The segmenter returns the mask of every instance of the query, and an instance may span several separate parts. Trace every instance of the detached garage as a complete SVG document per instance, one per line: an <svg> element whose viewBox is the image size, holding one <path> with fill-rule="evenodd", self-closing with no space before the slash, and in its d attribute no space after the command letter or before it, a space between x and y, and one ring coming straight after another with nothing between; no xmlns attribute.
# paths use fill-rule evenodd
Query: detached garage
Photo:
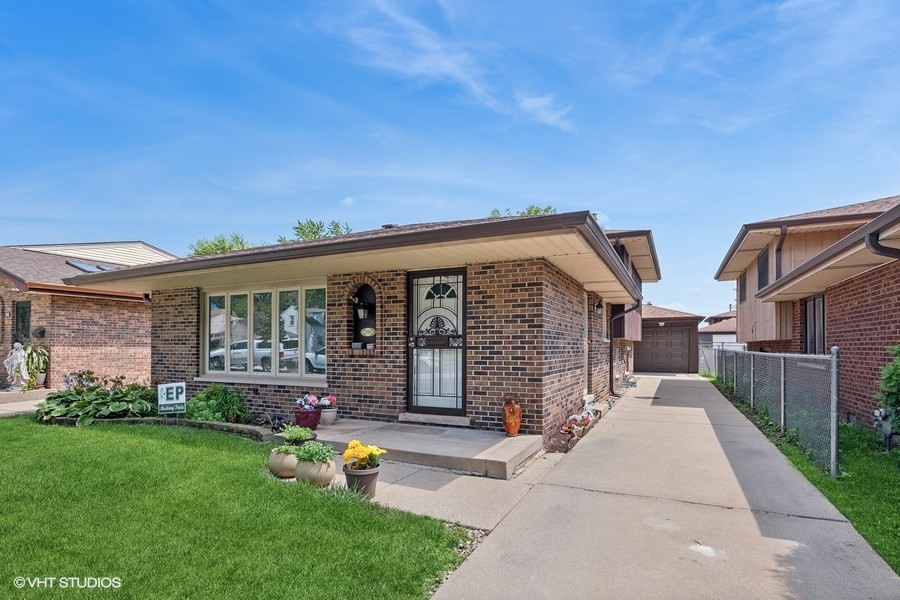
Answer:
<svg viewBox="0 0 900 600"><path fill-rule="evenodd" d="M698 325L705 317L650 305L645 305L642 309L642 340L635 343L635 371L640 372L697 373L699 369L698 342Z"/></svg>

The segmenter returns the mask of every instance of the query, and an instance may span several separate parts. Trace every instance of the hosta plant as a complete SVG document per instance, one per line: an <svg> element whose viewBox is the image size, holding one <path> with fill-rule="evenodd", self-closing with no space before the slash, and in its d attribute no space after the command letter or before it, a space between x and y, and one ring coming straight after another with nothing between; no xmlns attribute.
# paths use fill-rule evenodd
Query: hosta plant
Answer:
<svg viewBox="0 0 900 600"><path fill-rule="evenodd" d="M136 384L128 387L110 390L98 387L76 389L54 392L48 395L45 400L36 406L36 415L39 421L46 422L54 418L77 418L76 426L88 425L96 419L107 419L150 416L155 409L149 400L156 397L154 391Z"/></svg>

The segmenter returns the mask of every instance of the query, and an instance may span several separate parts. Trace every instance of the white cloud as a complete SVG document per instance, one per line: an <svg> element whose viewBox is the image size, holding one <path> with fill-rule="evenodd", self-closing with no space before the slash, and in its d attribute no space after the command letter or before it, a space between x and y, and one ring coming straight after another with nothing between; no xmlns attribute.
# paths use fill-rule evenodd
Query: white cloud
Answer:
<svg viewBox="0 0 900 600"><path fill-rule="evenodd" d="M556 106L556 101L555 96L551 94L540 96L527 96L521 95L517 97L519 108L526 113L538 121L550 126L556 127L565 131L572 131L574 127L573 122L566 117L572 110L571 106L562 107Z"/></svg>
<svg viewBox="0 0 900 600"><path fill-rule="evenodd" d="M348 196L339 202L343 205L347 206L351 206L355 204L356 203L356 199L352 197Z"/></svg>

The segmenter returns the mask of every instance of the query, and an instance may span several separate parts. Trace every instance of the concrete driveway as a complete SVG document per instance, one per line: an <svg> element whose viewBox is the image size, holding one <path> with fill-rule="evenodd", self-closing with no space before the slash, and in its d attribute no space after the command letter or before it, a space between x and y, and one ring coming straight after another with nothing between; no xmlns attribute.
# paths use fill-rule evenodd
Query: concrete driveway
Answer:
<svg viewBox="0 0 900 600"><path fill-rule="evenodd" d="M434 597L439 598L727 598L900 599L900 580L834 507L710 384L697 376L641 376L638 383L575 449L539 480Z"/></svg>

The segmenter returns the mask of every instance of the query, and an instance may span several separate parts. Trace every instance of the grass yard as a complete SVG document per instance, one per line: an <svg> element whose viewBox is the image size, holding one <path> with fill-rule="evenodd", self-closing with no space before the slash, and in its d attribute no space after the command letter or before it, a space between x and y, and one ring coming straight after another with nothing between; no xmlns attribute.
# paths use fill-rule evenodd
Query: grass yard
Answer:
<svg viewBox="0 0 900 600"><path fill-rule="evenodd" d="M265 473L265 463L270 446L219 432L152 426L92 426L80 428L38 425L29 417L0 419L0 597L74 597L101 594L96 590L16 590L12 584L14 577L120 577L121 589L103 591L117 597L152 598L423 598L443 575L463 560L455 550L464 534L435 520L385 508L354 496L335 497L304 485L280 483Z"/></svg>
<svg viewBox="0 0 900 600"><path fill-rule="evenodd" d="M895 448L890 454L884 452L880 437L874 432L849 424L842 424L839 434L839 459L840 477L833 479L809 458L802 448L780 434L780 429L766 417L755 413L746 402L729 398L735 406L751 420L785 455L795 467L809 479L851 523L873 548L896 572L900 575L900 513L897 496L900 485L900 449ZM728 398L728 388L715 381L715 377L706 377Z"/></svg>

